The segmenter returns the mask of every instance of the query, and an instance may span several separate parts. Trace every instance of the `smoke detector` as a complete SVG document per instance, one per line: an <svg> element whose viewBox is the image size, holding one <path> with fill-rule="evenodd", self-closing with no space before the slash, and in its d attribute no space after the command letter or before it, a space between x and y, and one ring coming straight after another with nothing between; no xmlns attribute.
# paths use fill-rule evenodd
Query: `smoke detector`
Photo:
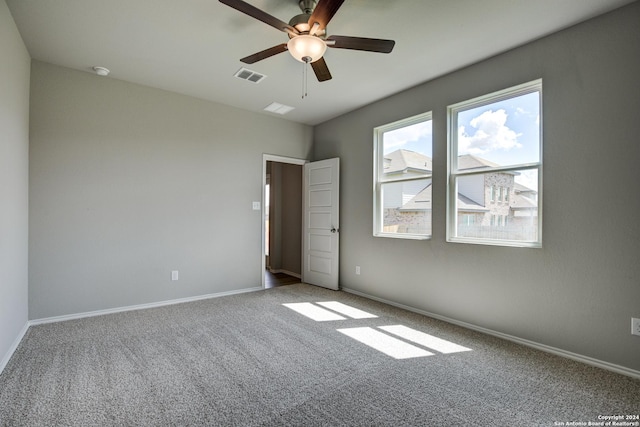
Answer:
<svg viewBox="0 0 640 427"><path fill-rule="evenodd" d="M93 69L93 71L99 76L107 76L110 72L110 70L104 67L99 66L95 66L91 68Z"/></svg>

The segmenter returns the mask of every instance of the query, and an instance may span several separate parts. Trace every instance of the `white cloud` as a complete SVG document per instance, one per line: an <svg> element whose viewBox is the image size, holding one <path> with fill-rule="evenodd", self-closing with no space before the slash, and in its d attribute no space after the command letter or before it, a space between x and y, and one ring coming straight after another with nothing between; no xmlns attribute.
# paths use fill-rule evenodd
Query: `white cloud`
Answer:
<svg viewBox="0 0 640 427"><path fill-rule="evenodd" d="M385 152L393 151L390 149L401 147L408 143L416 141L426 137L430 139L432 132L432 120L419 123L384 133L384 146Z"/></svg>
<svg viewBox="0 0 640 427"><path fill-rule="evenodd" d="M473 129L469 130L474 134L467 133L467 129L463 126L458 126L458 148L460 154L482 154L496 150L503 150L507 151L516 148L522 148L522 144L518 143L518 138L522 134L518 134L506 125L508 115L504 109L500 109L496 111L490 110L485 111L480 115L474 118L470 121L470 125Z"/></svg>

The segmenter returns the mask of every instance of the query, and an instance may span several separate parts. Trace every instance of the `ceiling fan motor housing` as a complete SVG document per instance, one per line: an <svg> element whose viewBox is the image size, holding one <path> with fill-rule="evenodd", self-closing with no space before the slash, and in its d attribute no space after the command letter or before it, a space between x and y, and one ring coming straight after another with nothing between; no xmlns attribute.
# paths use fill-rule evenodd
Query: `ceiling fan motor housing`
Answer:
<svg viewBox="0 0 640 427"><path fill-rule="evenodd" d="M295 28L302 34L308 34L311 29L308 23L311 16L311 14L304 13L295 16L289 21L289 25ZM326 27L324 29L317 31L315 35L316 36L324 39L326 36ZM289 33L289 38L296 37L290 33Z"/></svg>

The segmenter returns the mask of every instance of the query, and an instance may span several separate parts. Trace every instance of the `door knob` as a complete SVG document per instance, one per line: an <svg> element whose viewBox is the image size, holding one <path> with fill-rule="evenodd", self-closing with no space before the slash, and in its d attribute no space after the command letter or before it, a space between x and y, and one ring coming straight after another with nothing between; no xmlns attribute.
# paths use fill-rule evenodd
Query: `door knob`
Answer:
<svg viewBox="0 0 640 427"><path fill-rule="evenodd" d="M333 233L339 232L339 229L336 229L335 227L330 230L332 234Z"/></svg>

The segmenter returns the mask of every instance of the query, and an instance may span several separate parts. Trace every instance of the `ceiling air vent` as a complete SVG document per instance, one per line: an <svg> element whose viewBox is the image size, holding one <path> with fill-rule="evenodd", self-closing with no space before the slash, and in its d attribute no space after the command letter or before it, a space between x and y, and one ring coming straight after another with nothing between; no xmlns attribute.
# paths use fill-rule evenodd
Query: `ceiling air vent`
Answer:
<svg viewBox="0 0 640 427"><path fill-rule="evenodd" d="M266 78L266 75L261 74L251 70L245 68L241 68L235 73L235 77L255 83L259 83L261 81L265 78Z"/></svg>
<svg viewBox="0 0 640 427"><path fill-rule="evenodd" d="M284 115L288 113L294 109L294 107L289 106L275 102L274 102L269 105L263 109L265 111L277 114Z"/></svg>

